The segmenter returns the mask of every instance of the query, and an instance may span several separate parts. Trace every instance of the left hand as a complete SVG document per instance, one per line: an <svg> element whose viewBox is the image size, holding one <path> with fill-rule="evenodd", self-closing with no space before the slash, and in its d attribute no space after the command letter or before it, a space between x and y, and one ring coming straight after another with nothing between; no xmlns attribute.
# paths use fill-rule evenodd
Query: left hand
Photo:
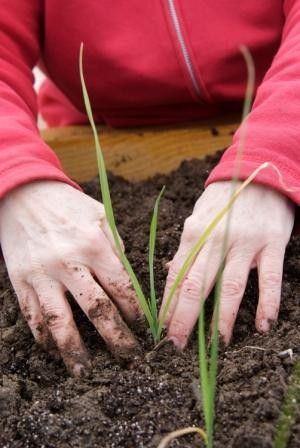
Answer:
<svg viewBox="0 0 300 448"><path fill-rule="evenodd" d="M226 250L224 254L225 262L220 298L219 331L225 343L229 343L240 304L245 290L250 269L257 266L259 279L259 298L256 316L256 328L262 332L268 331L272 322L277 320L280 302L283 265L285 249L291 234L294 222L294 206L286 197L269 187L252 183L241 194L233 206ZM178 348L184 348L192 331L199 314L200 307L214 286L221 259L226 229L226 215L215 229L195 259L180 287L173 297L165 322L168 336ZM164 296L163 306L170 289L187 255L209 223L227 202L231 192L231 181L224 181L210 184L196 203L193 213L185 222L179 248L170 264Z"/></svg>

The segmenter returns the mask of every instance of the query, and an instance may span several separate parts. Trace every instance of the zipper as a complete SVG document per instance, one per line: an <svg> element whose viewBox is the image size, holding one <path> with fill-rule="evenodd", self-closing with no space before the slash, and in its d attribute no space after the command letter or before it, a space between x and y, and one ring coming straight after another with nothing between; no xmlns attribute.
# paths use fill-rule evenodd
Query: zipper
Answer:
<svg viewBox="0 0 300 448"><path fill-rule="evenodd" d="M194 67L192 62L191 57L184 38L181 25L179 19L175 4L175 0L168 0L168 7L169 13L172 23L179 45L185 66L191 82L193 86L195 92L199 99L203 99L201 92L201 88L200 87L196 76Z"/></svg>

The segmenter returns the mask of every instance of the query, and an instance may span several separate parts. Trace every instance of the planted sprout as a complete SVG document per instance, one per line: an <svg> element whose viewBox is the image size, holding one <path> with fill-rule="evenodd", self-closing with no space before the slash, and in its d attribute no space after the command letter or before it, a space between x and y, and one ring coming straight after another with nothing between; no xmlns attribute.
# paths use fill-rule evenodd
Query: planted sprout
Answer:
<svg viewBox="0 0 300 448"><path fill-rule="evenodd" d="M167 312L176 291L184 278L195 258L213 231L222 219L227 215L229 224L230 212L235 202L242 192L255 178L262 170L269 167L274 169L282 182L281 175L277 167L268 162L261 164L238 188L234 190L229 200L209 224L189 253L178 274L170 290L169 294L158 319L154 278L154 258L159 202L164 189L160 193L155 203L150 229L149 248L150 300L146 299L139 282L124 252L116 226L111 199L104 158L94 120L83 73L83 44L81 44L79 65L81 82L85 106L95 140L100 186L107 219L112 232L116 247L121 260L129 276L138 298L141 307L149 324L155 341L160 339ZM203 403L203 410L206 429L206 433L200 428L191 427L177 430L171 433L162 440L158 448L165 448L171 440L189 433L196 432L201 436L209 448L213 447L213 431L215 412L215 397L217 370L218 348L218 326L219 304L223 267L223 259L222 257L215 292L215 299L212 338L209 363L207 357L205 341L204 306L200 314L198 330L199 344L199 366ZM254 82L254 72L249 51L243 46L241 50L246 60L248 71L248 79L247 92L243 111L244 125L237 157L237 169L232 184L238 177L246 131L245 121L251 105ZM289 393L286 406L283 411L275 441L276 447L281 448L286 446L283 440L287 440L287 431L281 428L287 427L285 422L293 419L292 414L289 410L294 402ZM297 364L296 373L296 385L299 390L299 367ZM227 225L224 241L223 256L225 252L228 229Z"/></svg>
<svg viewBox="0 0 300 448"><path fill-rule="evenodd" d="M251 106L254 84L254 65L250 54L246 47L242 47L241 51L245 59L248 71L248 80L242 118L244 125L237 153L236 168L232 181L232 193L230 199L209 224L189 253L178 274L171 288L163 309L161 313L161 317L158 330L160 334L163 327L166 315L172 300L177 289L183 280L195 258L206 242L208 238L222 219L227 215L227 219L219 270L215 288L213 321L211 338L210 355L209 360L206 349L205 332L204 303L198 321L198 351L200 385L202 394L202 404L206 431L205 436L206 445L210 448L213 446L213 433L215 413L215 401L219 340L218 336L219 306L223 271L230 221L230 213L236 200L242 192L256 176L261 170L266 168L270 164L266 163L258 167L240 187L236 190L236 181L239 175L240 167L246 132L245 121ZM202 296L200 302L204 302ZM203 432L201 428L196 429Z"/></svg>
<svg viewBox="0 0 300 448"><path fill-rule="evenodd" d="M155 332L154 336L156 343L159 339L158 332L158 315L156 295L155 287L154 272L154 258L156 242L157 223L158 217L158 210L161 197L165 189L165 185L160 192L156 200L154 208L150 227L149 242L149 267L150 289L150 295L149 304L150 310L153 320Z"/></svg>
<svg viewBox="0 0 300 448"><path fill-rule="evenodd" d="M153 263L156 235L157 219L159 203L163 190L161 192L156 201L153 214L150 230L149 252L150 284L151 296L149 301L146 299L141 286L129 261L124 252L117 229L113 209L110 193L105 163L93 115L88 93L85 82L83 71L83 44L81 44L79 62L80 77L84 102L88 118L93 132L95 143L100 184L100 187L107 220L110 227L119 256L128 274L137 296L140 305L147 320L155 341L157 341L158 337L157 328L158 330L158 321L156 303L154 282Z"/></svg>
<svg viewBox="0 0 300 448"><path fill-rule="evenodd" d="M300 399L300 361L298 360L295 365L292 374L290 378L290 382L277 424L274 440L273 444L274 448L286 448L288 444L291 433L291 429L295 422L296 418L297 411L299 407Z"/></svg>

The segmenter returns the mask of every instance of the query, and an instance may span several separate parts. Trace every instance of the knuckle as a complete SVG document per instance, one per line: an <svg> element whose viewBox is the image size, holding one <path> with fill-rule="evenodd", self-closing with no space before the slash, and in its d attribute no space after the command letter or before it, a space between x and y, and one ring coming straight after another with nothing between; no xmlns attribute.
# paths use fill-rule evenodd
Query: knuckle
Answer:
<svg viewBox="0 0 300 448"><path fill-rule="evenodd" d="M112 304L109 300L105 300L107 299L103 297L101 298L91 299L87 309L87 314L90 320L92 321L96 320L101 317L102 320L107 321L111 320L113 318L114 314L114 308Z"/></svg>
<svg viewBox="0 0 300 448"><path fill-rule="evenodd" d="M34 315L35 314L30 314L28 317L24 316L31 327L37 328L39 329L43 324L42 316Z"/></svg>
<svg viewBox="0 0 300 448"><path fill-rule="evenodd" d="M79 263L74 261L70 261L70 258L66 257L67 258L62 258L58 261L58 265L59 271L60 272L69 277L71 276L82 275L83 271L86 271L85 267L80 265Z"/></svg>
<svg viewBox="0 0 300 448"><path fill-rule="evenodd" d="M54 330L58 328L65 327L69 325L70 323L68 318L62 310L58 308L51 306L41 306L41 311L44 321L49 329Z"/></svg>
<svg viewBox="0 0 300 448"><path fill-rule="evenodd" d="M103 240L101 239L103 238L99 237L99 232L97 228L97 231L93 230L87 233L84 238L84 244L86 248L91 249L99 249L102 245Z"/></svg>
<svg viewBox="0 0 300 448"><path fill-rule="evenodd" d="M211 240L214 246L220 248L224 244L225 236L225 229L222 228L222 227L214 230L212 234L208 239L209 240Z"/></svg>
<svg viewBox="0 0 300 448"><path fill-rule="evenodd" d="M192 215L186 219L184 225L182 237L184 241L189 242L199 236L201 232L200 224L198 219L194 216Z"/></svg>
<svg viewBox="0 0 300 448"><path fill-rule="evenodd" d="M182 286L182 291L185 301L197 302L197 304L200 300L203 293L203 282L201 276L189 275L185 280Z"/></svg>
<svg viewBox="0 0 300 448"><path fill-rule="evenodd" d="M106 251L105 240L99 233L98 229L95 231L94 229L84 235L84 238L82 244L82 252L86 254L85 255L89 257L92 256L97 256L102 253Z"/></svg>
<svg viewBox="0 0 300 448"><path fill-rule="evenodd" d="M16 267L15 267L11 269L7 268L12 285L13 285L17 293L18 290L22 291L23 283L23 279L26 279L28 272L24 268Z"/></svg>
<svg viewBox="0 0 300 448"><path fill-rule="evenodd" d="M267 290L267 291L272 290L276 290L280 287L282 279L281 273L274 271L266 271L261 273L261 287L264 291Z"/></svg>
<svg viewBox="0 0 300 448"><path fill-rule="evenodd" d="M45 287L44 281L45 277L44 273L41 270L37 271L36 270L33 272L29 274L28 280L29 282L35 290L43 290Z"/></svg>
<svg viewBox="0 0 300 448"><path fill-rule="evenodd" d="M237 279L225 279L222 284L222 296L225 298L233 298L231 299L240 298L243 294L245 285L244 284L241 280Z"/></svg>

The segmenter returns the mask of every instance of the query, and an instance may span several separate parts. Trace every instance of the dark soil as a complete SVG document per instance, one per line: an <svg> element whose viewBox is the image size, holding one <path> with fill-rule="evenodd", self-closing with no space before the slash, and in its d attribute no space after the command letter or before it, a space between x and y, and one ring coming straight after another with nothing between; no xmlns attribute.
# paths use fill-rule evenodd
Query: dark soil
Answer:
<svg viewBox="0 0 300 448"><path fill-rule="evenodd" d="M79 380L70 377L61 361L54 360L35 344L26 324L20 314L5 268L2 263L0 294L0 370L0 446L10 448L68 448L72 447L129 448L157 447L162 435L170 431L190 425L203 425L201 414L201 394L198 388L197 347L195 336L182 354L167 345L151 358L147 357L134 365L121 366L109 354L100 338L78 308L73 304L75 315L82 334L93 360L93 370L90 376ZM232 345L220 354L215 436L215 447L252 448L268 448L272 446L272 437L293 366L299 356L300 338L299 322L300 272L300 237L293 237L288 247L285 264L281 311L278 324L268 335L260 335L255 331L254 320L257 298L257 282L255 272L251 277L235 328ZM148 283L147 260L147 238L153 202L164 183L167 187L161 205L156 256L156 274L159 296L162 295L166 273L165 263L171 259L178 245L183 222L191 212L195 201L203 190L203 183L216 159L208 158L205 162L198 161L184 162L178 170L169 176L158 176L149 181L133 185L121 179L111 177L112 194L120 232L125 242L128 254L146 290ZM198 436L189 436L173 442L170 447L190 448L203 445ZM298 413L289 444L290 448L298 448L300 439L300 409ZM145 353L151 351L152 344L148 334L142 336ZM96 180L85 187L87 192L94 194L99 185ZM293 349L294 358L278 356L279 351Z"/></svg>

